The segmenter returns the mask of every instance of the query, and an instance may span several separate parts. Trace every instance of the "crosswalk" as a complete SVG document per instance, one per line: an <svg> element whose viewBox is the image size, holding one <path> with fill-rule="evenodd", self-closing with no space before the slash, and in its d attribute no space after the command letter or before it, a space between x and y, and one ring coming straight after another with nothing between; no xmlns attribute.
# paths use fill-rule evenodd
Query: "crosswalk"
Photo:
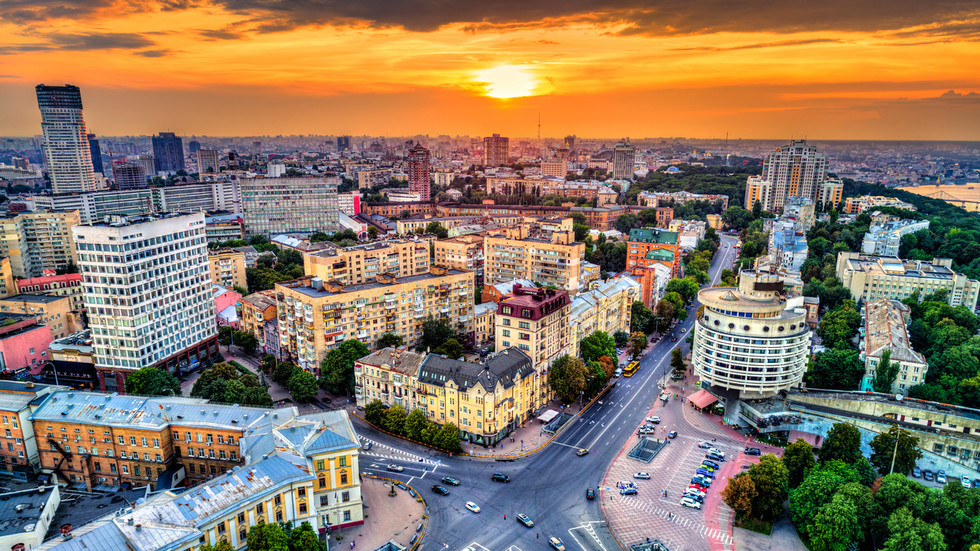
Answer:
<svg viewBox="0 0 980 551"><path fill-rule="evenodd" d="M371 442L372 446L371 449L366 451L362 449L360 456L374 457L397 461L409 461L415 463L420 463L426 465L438 465L441 461L434 461L423 456L409 452L360 436L361 443Z"/></svg>
<svg viewBox="0 0 980 551"><path fill-rule="evenodd" d="M685 527L697 531L702 538L716 540L724 544L732 543L732 537L725 532L717 529L710 529L700 522L691 518L680 515L676 515L671 519L668 518L671 512L661 507L655 502L644 501L636 498L627 497L622 499L623 503L643 512L649 514L656 516L674 523L679 526Z"/></svg>

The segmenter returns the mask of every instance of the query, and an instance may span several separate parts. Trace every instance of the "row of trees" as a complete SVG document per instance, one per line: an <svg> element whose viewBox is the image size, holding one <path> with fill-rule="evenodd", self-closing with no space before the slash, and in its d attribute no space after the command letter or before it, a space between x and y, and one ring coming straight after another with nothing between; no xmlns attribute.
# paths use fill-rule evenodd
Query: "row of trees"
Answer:
<svg viewBox="0 0 980 551"><path fill-rule="evenodd" d="M218 330L218 339L220 344L227 347L233 344L239 347L244 352L249 355L254 354L258 347L258 340L254 335L248 332L236 330L229 326L221 326Z"/></svg>
<svg viewBox="0 0 980 551"><path fill-rule="evenodd" d="M445 423L441 427L427 418L424 410L417 408L408 413L403 406L397 404L388 408L379 400L374 400L364 407L365 418L368 422L389 432L449 452L457 453L462 451L458 427L453 423Z"/></svg>
<svg viewBox="0 0 980 551"><path fill-rule="evenodd" d="M789 499L791 517L809 548L815 551L843 551L872 538L889 550L918 549L939 551L947 548L964 549L980 539L980 523L974 540L966 541L961 532L969 531L972 524L947 530L930 523L930 515L921 514L927 503L913 499L905 503L899 497L911 498L914 493L929 501L949 491L959 500L968 493L956 483L937 493L905 477L921 456L917 439L897 427L876 436L871 443L872 454L870 460L862 455L860 430L851 425L840 423L833 425L817 456L811 445L802 440L789 445L781 459L769 454L763 456L759 464L732 479L721 495L742 519L773 520L781 514L785 498ZM968 511L974 519L980 511L980 497L971 495ZM928 546L921 543L926 540L932 540Z"/></svg>
<svg viewBox="0 0 980 551"><path fill-rule="evenodd" d="M192 388L191 396L203 398L213 401L228 403L237 403L242 405L258 407L272 407L272 401L267 389L255 374L244 372L228 362L220 362L203 371Z"/></svg>
<svg viewBox="0 0 980 551"><path fill-rule="evenodd" d="M326 543L320 540L316 532L309 522L305 522L295 529L290 521L285 523L266 523L253 526L247 533L247 550L252 551L326 551L328 547ZM233 547L226 542L220 542L214 546L208 545L201 547L201 551L234 551Z"/></svg>

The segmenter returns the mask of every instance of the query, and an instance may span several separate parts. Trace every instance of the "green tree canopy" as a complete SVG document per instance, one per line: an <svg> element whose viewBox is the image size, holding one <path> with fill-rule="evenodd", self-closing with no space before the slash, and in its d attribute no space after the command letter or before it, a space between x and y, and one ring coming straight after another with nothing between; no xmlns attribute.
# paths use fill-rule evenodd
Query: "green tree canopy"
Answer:
<svg viewBox="0 0 980 551"><path fill-rule="evenodd" d="M251 551L290 551L288 539L285 532L279 524L271 523L253 525L247 534L247 548Z"/></svg>
<svg viewBox="0 0 980 551"><path fill-rule="evenodd" d="M354 389L354 365L355 361L369 354L368 347L356 339L347 339L335 349L328 351L322 362L319 383L321 387L334 394L345 394Z"/></svg>
<svg viewBox="0 0 980 551"><path fill-rule="evenodd" d="M419 343L416 347L416 352L425 352L434 350L450 339L459 340L456 332L448 320L437 320L430 316L422 323L422 335Z"/></svg>
<svg viewBox="0 0 980 551"><path fill-rule="evenodd" d="M364 408L365 419L370 423L378 427L382 426L384 421L386 408L380 400L376 399L367 404Z"/></svg>
<svg viewBox="0 0 980 551"><path fill-rule="evenodd" d="M819 452L820 462L839 460L846 464L854 464L862 455L860 447L861 443L860 431L856 426L845 423L835 423L828 432L828 436L823 442Z"/></svg>
<svg viewBox="0 0 980 551"><path fill-rule="evenodd" d="M788 470L779 458L771 454L764 454L760 459L759 463L754 465L749 469L748 474L752 479L758 494L753 504L753 510L758 517L764 519L773 519L779 516L783 510L783 503L787 497L788 483Z"/></svg>
<svg viewBox="0 0 980 551"><path fill-rule="evenodd" d="M830 348L816 354L810 364L806 376L807 388L826 389L853 390L859 388L865 372L865 367L858 350L851 348Z"/></svg>
<svg viewBox="0 0 980 551"><path fill-rule="evenodd" d="M751 517L753 504L758 494L751 476L742 473L733 478L729 478L727 485L721 494L723 501L738 514L739 518L747 518Z"/></svg>
<svg viewBox="0 0 980 551"><path fill-rule="evenodd" d="M391 332L382 334L377 341L377 348L381 349L389 347L400 347L404 342L404 338L400 335Z"/></svg>
<svg viewBox="0 0 980 551"><path fill-rule="evenodd" d="M403 423L405 436L415 441L424 442L423 433L426 427L429 422L426 417L424 409L414 409L406 416Z"/></svg>
<svg viewBox="0 0 980 551"><path fill-rule="evenodd" d="M813 468L816 464L814 453L814 449L809 443L799 438L797 441L787 446L784 451L782 459L789 473L788 483L790 488L795 488L801 484L809 470Z"/></svg>
<svg viewBox="0 0 980 551"><path fill-rule="evenodd" d="M886 432L880 433L873 438L870 444L872 451L870 462L883 474L889 474L894 456L894 473L908 474L923 455L918 446L919 439L906 430L901 429L895 424Z"/></svg>
<svg viewBox="0 0 980 551"><path fill-rule="evenodd" d="M578 399L585 389L587 377L589 373L587 367L581 359L563 355L554 362L548 374L548 384L557 397L565 403L570 403Z"/></svg>
<svg viewBox="0 0 980 551"><path fill-rule="evenodd" d="M603 331L596 331L580 341L580 355L583 361L587 363L591 361L595 361L602 356L616 357L616 345L613 338Z"/></svg>
<svg viewBox="0 0 980 551"><path fill-rule="evenodd" d="M318 535L309 522L303 522L300 527L291 530L288 537L288 545L289 551L326 551L327 547L326 543L320 540Z"/></svg>
<svg viewBox="0 0 980 551"><path fill-rule="evenodd" d="M311 401L315 396L318 390L317 379L313 374L301 369L296 369L286 385L289 390L292 398L295 402L305 403Z"/></svg>
<svg viewBox="0 0 980 551"><path fill-rule="evenodd" d="M156 367L148 366L135 371L126 378L125 385L129 394L148 396L163 396L168 395L181 396L180 382L173 375Z"/></svg>
<svg viewBox="0 0 980 551"><path fill-rule="evenodd" d="M459 435L458 427L453 423L445 423L437 432L432 439L431 443L436 447L449 452L457 453L462 451Z"/></svg>
<svg viewBox="0 0 980 551"><path fill-rule="evenodd" d="M463 355L464 351L463 346L454 338L449 338L433 350L432 353L445 355L447 358L458 359Z"/></svg>
<svg viewBox="0 0 980 551"><path fill-rule="evenodd" d="M408 415L404 407L398 404L392 406L385 412L383 424L383 428L392 433L402 435L405 431L405 424Z"/></svg>
<svg viewBox="0 0 980 551"><path fill-rule="evenodd" d="M886 393L890 393L894 382L900 367L898 363L892 363L890 359L890 350L885 350L881 355L875 370L875 377L873 381L873 387L876 392Z"/></svg>

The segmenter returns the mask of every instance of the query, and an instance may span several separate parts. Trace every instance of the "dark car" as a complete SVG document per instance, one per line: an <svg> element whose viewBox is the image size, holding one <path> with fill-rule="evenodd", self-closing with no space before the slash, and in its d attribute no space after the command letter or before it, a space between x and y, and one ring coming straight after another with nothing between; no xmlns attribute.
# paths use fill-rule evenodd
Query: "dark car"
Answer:
<svg viewBox="0 0 980 551"><path fill-rule="evenodd" d="M449 476L445 476L440 480L444 483L454 486L459 486L461 482L457 479L453 477Z"/></svg>
<svg viewBox="0 0 980 551"><path fill-rule="evenodd" d="M675 342L677 341L677 337L676 336L671 338L671 342Z"/></svg>
<svg viewBox="0 0 980 551"><path fill-rule="evenodd" d="M911 475L915 478L921 478L922 472L921 474L921 470L919 467L915 466L911 471Z"/></svg>
<svg viewBox="0 0 980 551"><path fill-rule="evenodd" d="M980 479L974 479L972 483L974 489L980 488Z"/></svg>
<svg viewBox="0 0 980 551"><path fill-rule="evenodd" d="M752 455L757 456L761 455L761 450L758 448L745 448L744 454L748 455Z"/></svg>
<svg viewBox="0 0 980 551"><path fill-rule="evenodd" d="M634 486L629 488L624 488L620 490L620 494L623 495L637 495L637 490Z"/></svg>
<svg viewBox="0 0 980 551"><path fill-rule="evenodd" d="M449 490L445 487L441 485L435 485L431 487L433 492L444 496L448 496L449 494Z"/></svg>
<svg viewBox="0 0 980 551"><path fill-rule="evenodd" d="M705 466L711 467L717 470L721 467L716 463L710 460L706 459L702 461L702 465L707 465Z"/></svg>
<svg viewBox="0 0 980 551"><path fill-rule="evenodd" d="M498 472L492 474L491 478L493 481L509 483L510 482L510 478L508 475Z"/></svg>
<svg viewBox="0 0 980 551"><path fill-rule="evenodd" d="M587 488L586 492L586 496L587 500L594 500L595 498L595 490L592 488Z"/></svg>
<svg viewBox="0 0 980 551"><path fill-rule="evenodd" d="M934 480L934 475L932 471L928 470L923 470L922 474L924 479L928 481L930 481Z"/></svg>

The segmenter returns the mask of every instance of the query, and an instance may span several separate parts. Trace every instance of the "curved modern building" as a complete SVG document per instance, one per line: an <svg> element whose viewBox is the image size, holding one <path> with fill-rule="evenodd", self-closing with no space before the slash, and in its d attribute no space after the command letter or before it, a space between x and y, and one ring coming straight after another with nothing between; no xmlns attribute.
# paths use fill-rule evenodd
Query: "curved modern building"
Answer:
<svg viewBox="0 0 980 551"><path fill-rule="evenodd" d="M783 291L783 284L778 275L763 272L743 271L740 276L739 287L719 287L703 289L699 293L699 300L704 306L703 312L695 322L692 361L697 375L715 391L728 395L737 395L741 399L755 400L769 398L780 391L800 386L806 367L811 339L810 329L806 326L806 313L801 300L799 307L792 306L792 298L788 304Z"/></svg>

